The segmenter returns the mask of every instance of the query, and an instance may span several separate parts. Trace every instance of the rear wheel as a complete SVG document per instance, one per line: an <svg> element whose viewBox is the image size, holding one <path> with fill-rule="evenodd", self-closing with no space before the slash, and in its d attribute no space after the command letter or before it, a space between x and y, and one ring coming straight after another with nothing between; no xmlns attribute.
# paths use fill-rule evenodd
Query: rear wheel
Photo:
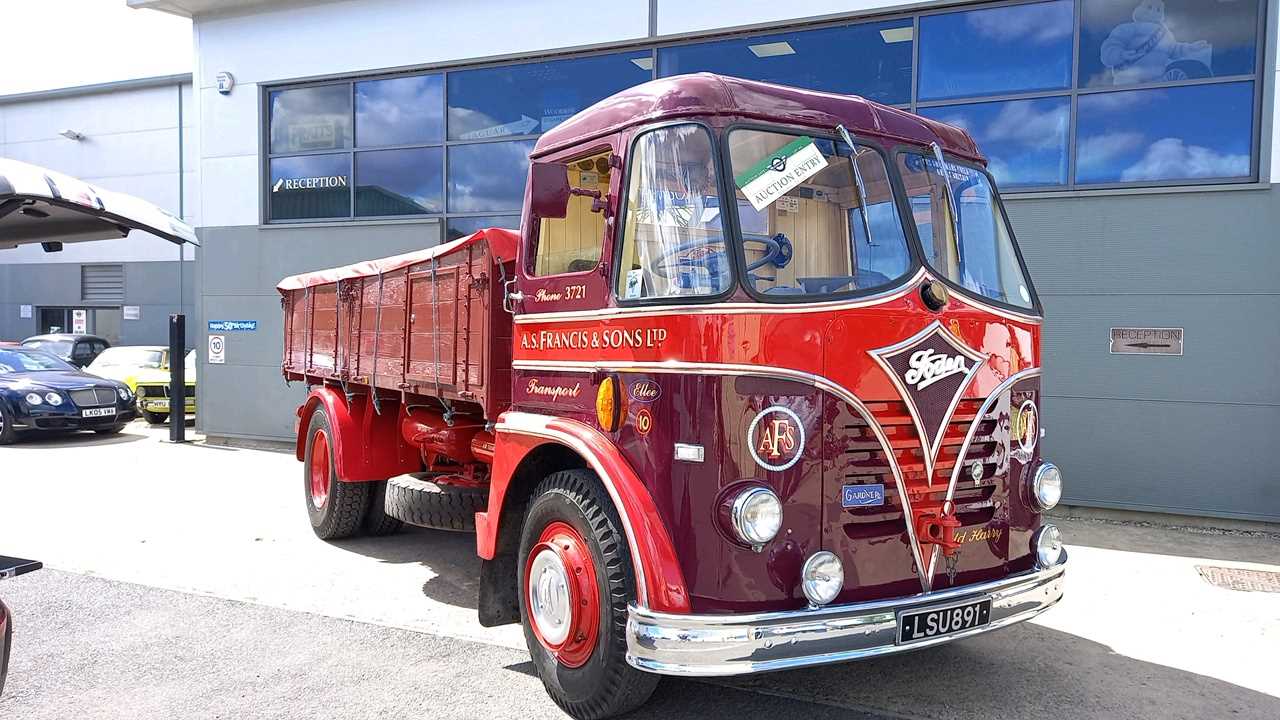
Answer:
<svg viewBox="0 0 1280 720"><path fill-rule="evenodd" d="M304 458L304 491L310 523L315 534L322 539L329 540L349 537L359 533L369 502L369 483L352 483L338 481L332 431L324 407L319 407L313 413L308 427Z"/></svg>
<svg viewBox="0 0 1280 720"><path fill-rule="evenodd" d="M551 698L571 716L585 720L608 717L630 711L647 701L658 683L658 677L632 668L626 661L627 603L635 595L635 581L627 543L615 510L593 472L580 469L553 473L538 486L525 517L519 553L520 611L526 642L539 676Z"/></svg>
<svg viewBox="0 0 1280 720"><path fill-rule="evenodd" d="M362 523L362 530L364 534L371 536L382 536L394 534L402 528L403 523L398 519L386 513L385 504L385 498L387 485L386 481L368 483L370 499L368 509Z"/></svg>

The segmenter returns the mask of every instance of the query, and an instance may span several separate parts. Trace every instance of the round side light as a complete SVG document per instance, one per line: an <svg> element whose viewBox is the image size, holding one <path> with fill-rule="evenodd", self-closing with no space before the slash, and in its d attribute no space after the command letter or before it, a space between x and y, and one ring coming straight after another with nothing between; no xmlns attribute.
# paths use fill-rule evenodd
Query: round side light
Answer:
<svg viewBox="0 0 1280 720"><path fill-rule="evenodd" d="M829 551L820 551L808 557L802 569L802 589L807 599L815 606L825 605L833 601L843 588L844 573L842 563L838 557Z"/></svg>
<svg viewBox="0 0 1280 720"><path fill-rule="evenodd" d="M45 401L50 405L56 407L63 404L63 398L58 392L47 392L44 397Z"/></svg>
<svg viewBox="0 0 1280 720"><path fill-rule="evenodd" d="M1062 562L1064 550L1060 532L1053 524L1045 524L1032 536L1032 545L1036 554L1037 566L1043 569L1052 567Z"/></svg>
<svg viewBox="0 0 1280 720"><path fill-rule="evenodd" d="M26 394L25 399L26 403L31 406L38 406L44 403L43 397L39 394L34 392Z"/></svg>

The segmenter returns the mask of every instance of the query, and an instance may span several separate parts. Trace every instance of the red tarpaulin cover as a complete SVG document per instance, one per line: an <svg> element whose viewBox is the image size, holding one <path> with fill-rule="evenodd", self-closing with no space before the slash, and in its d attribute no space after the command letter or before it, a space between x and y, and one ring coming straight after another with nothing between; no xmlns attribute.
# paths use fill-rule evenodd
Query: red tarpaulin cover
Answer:
<svg viewBox="0 0 1280 720"><path fill-rule="evenodd" d="M358 262L350 265L295 275L283 279L276 287L282 294L288 291L323 285L360 277L373 277L437 258L465 248L482 239L487 240L490 252L500 263L514 260L519 234L515 231L498 228L489 228L477 232L472 235L426 249L379 259Z"/></svg>

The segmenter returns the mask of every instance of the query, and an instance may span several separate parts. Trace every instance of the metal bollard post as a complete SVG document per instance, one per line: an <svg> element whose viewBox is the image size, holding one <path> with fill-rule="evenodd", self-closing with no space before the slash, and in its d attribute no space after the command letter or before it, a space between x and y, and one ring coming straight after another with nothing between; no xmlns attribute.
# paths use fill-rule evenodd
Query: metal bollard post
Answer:
<svg viewBox="0 0 1280 720"><path fill-rule="evenodd" d="M169 319L169 367L171 375L169 389L169 407L170 443L185 443L185 314L170 314Z"/></svg>

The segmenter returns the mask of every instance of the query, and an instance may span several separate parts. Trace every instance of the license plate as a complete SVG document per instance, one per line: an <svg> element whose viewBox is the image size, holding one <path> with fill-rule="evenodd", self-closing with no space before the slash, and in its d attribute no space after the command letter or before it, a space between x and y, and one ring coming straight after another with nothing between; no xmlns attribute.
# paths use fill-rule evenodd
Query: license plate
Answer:
<svg viewBox="0 0 1280 720"><path fill-rule="evenodd" d="M163 400L152 400L147 402L146 405L148 409L157 410L169 410L169 401L165 399Z"/></svg>
<svg viewBox="0 0 1280 720"><path fill-rule="evenodd" d="M103 408L96 408L84 409L82 412L82 417L86 418L114 416L116 413L115 407L105 407Z"/></svg>
<svg viewBox="0 0 1280 720"><path fill-rule="evenodd" d="M902 613L898 617L898 644L905 644L957 633L986 625L990 622L991 598L984 599L963 604Z"/></svg>

